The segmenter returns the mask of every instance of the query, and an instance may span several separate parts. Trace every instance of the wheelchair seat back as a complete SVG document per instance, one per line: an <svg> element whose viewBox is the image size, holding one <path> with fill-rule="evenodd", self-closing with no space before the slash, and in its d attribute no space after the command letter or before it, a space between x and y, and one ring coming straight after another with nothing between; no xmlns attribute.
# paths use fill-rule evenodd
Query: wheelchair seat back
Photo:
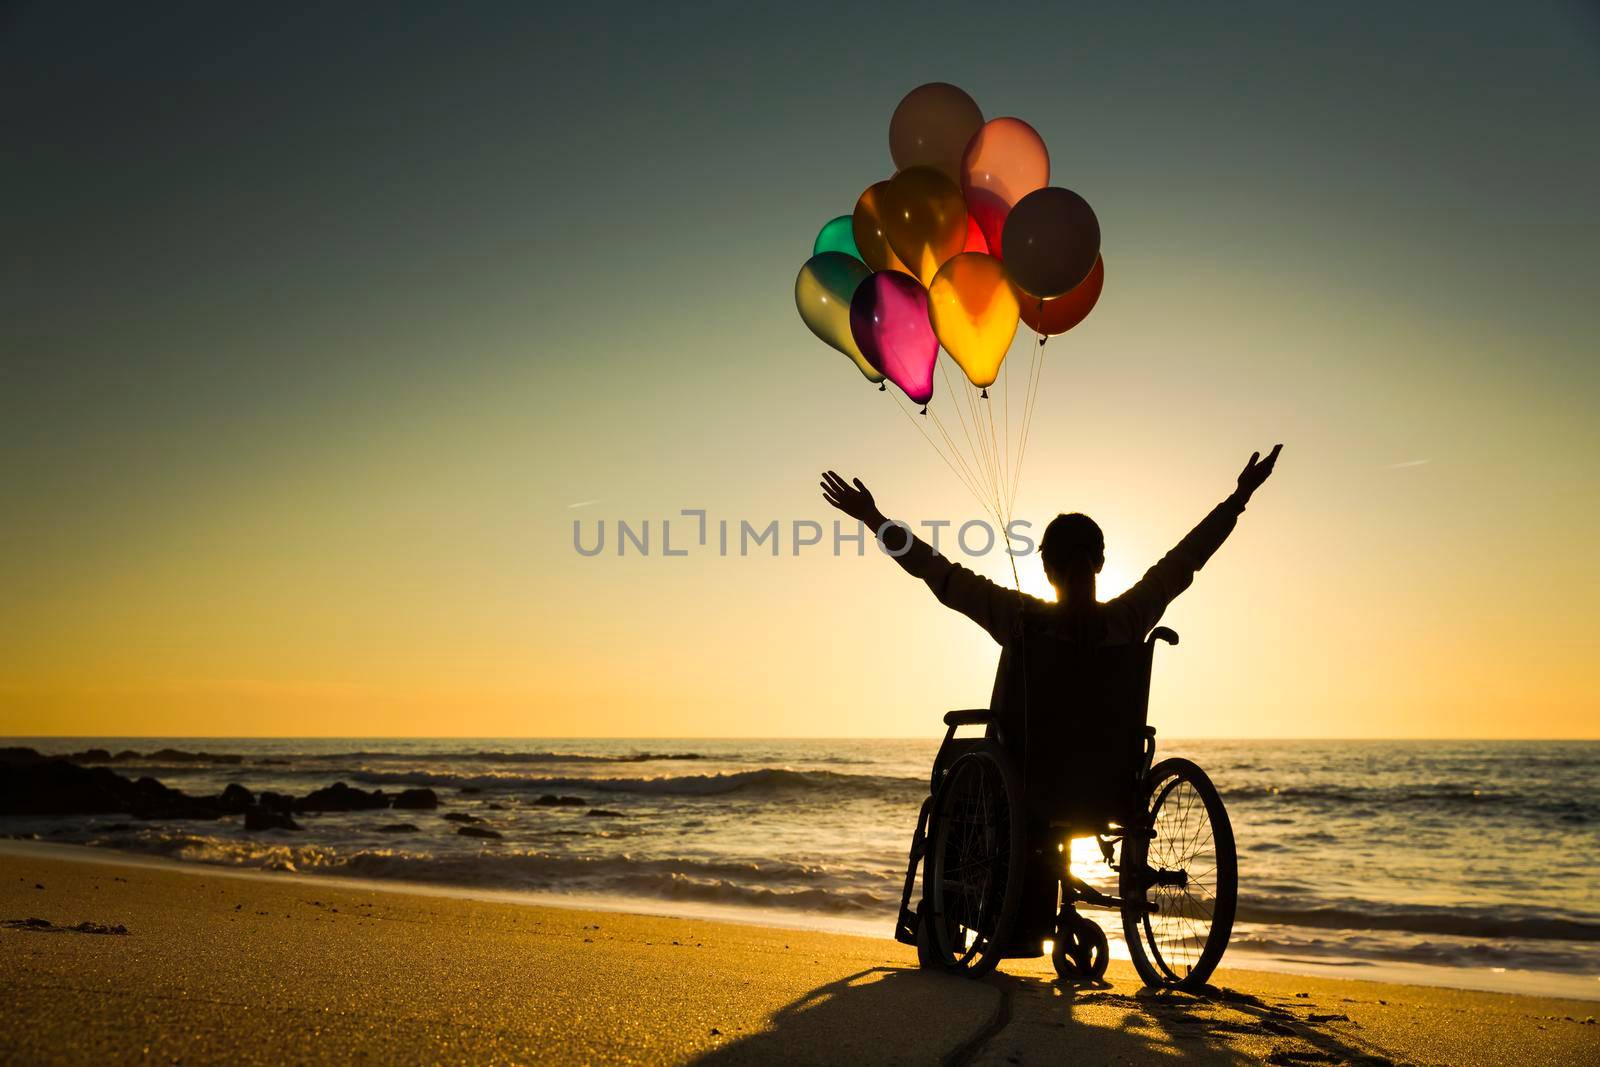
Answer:
<svg viewBox="0 0 1600 1067"><path fill-rule="evenodd" d="M1101 833L1111 824L1127 825L1137 808L1139 781L1144 771L1147 711L1153 647L1150 642L1110 645L1075 642L1046 631L1027 634L1007 647L1004 685L997 687L995 712L1005 743L1022 768L1029 821L1034 828L1067 827L1075 834Z"/></svg>

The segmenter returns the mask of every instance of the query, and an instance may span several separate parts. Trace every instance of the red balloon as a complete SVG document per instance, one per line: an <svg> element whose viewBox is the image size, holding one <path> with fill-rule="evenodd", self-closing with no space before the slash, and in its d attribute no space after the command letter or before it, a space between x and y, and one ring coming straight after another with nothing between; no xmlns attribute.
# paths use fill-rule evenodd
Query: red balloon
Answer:
<svg viewBox="0 0 1600 1067"><path fill-rule="evenodd" d="M1049 155L1043 140L1029 124L1017 118L1003 117L986 123L967 146L963 159L961 184L969 209L982 228L992 253L1002 259L1002 233L1005 219L1017 202L1029 193L1048 185L1050 169Z"/></svg>
<svg viewBox="0 0 1600 1067"><path fill-rule="evenodd" d="M1099 254L1101 235L1098 219L1089 204L1076 193L1060 187L1047 187L1028 194L1011 210L1003 229L1002 246L1009 275L1024 292L1034 297L1049 300L1069 292L1088 276Z"/></svg>
<svg viewBox="0 0 1600 1067"><path fill-rule="evenodd" d="M986 238L975 217L969 215L967 237L963 252L976 252L988 254L990 250Z"/></svg>
<svg viewBox="0 0 1600 1067"><path fill-rule="evenodd" d="M1024 293L1015 287L1022 321L1036 333L1048 336L1063 334L1079 324L1094 308L1102 292L1104 281L1103 257L1097 257L1095 264L1084 281L1067 293L1054 299L1042 301L1038 298Z"/></svg>
<svg viewBox="0 0 1600 1067"><path fill-rule="evenodd" d="M970 140L983 124L983 114L971 97L957 86L936 82L920 86L906 95L896 108L891 119L889 134L891 156L897 169L902 170L917 166L934 167L959 186L963 153Z"/></svg>

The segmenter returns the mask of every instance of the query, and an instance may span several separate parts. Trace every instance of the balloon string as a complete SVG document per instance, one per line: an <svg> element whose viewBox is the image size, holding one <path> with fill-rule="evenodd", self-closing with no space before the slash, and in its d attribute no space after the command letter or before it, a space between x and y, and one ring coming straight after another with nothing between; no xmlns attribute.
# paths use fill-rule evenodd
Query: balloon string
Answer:
<svg viewBox="0 0 1600 1067"><path fill-rule="evenodd" d="M983 505L983 498L942 451L919 422L904 405L895 391L890 391L890 395L894 397L897 406L956 477L958 481L972 493L979 503Z"/></svg>
<svg viewBox="0 0 1600 1067"><path fill-rule="evenodd" d="M1039 352L1039 346L1034 345L1023 389L1022 411L1019 417L1018 439L1016 459L1013 469L1013 478L1008 490L1008 497L1013 504L1018 490L1025 452L1027 430L1028 402L1032 389L1034 372Z"/></svg>
<svg viewBox="0 0 1600 1067"><path fill-rule="evenodd" d="M1031 430L1037 398L1039 382L1042 376L1043 358L1042 346L1035 346L1034 355L1031 362L1028 386L1025 394L1020 445L1017 467L1011 493L1013 501L1020 489L1021 473L1024 465L1028 445L1031 439Z"/></svg>
<svg viewBox="0 0 1600 1067"><path fill-rule="evenodd" d="M1013 504L1020 485L1020 479L1027 448L1031 435L1031 428L1044 366L1044 360L1042 355L1044 335L1040 333L1039 338L1040 343L1034 346L1034 352L1030 367L1030 379L1024 403L1021 436L1017 462L1010 494Z"/></svg>
<svg viewBox="0 0 1600 1067"><path fill-rule="evenodd" d="M966 418L961 409L961 401L957 399L958 394L951 385L949 375L944 363L940 360L939 365L946 387L946 394L952 396L952 404L955 408L969 452L972 457L972 469L976 473L982 466L977 447L973 442L973 435L968 430ZM982 481L974 474L974 483Z"/></svg>
<svg viewBox="0 0 1600 1067"><path fill-rule="evenodd" d="M967 487L986 514L994 514L998 522L998 517L991 502L987 500L975 481ZM934 425L953 450L955 446L954 439L942 421L934 414Z"/></svg>
<svg viewBox="0 0 1600 1067"><path fill-rule="evenodd" d="M936 411L930 411L933 424L960 466L966 478L969 490L983 502L978 488L980 484L979 480L961 453L955 441Z"/></svg>
<svg viewBox="0 0 1600 1067"><path fill-rule="evenodd" d="M950 434L944 433L951 452L960 463L974 489L981 486L983 480L979 475L979 467L975 460L969 464L968 454L964 454ZM953 394L948 373L940 361L939 366L945 382L947 393ZM968 440L968 453L976 455L971 443L972 438L967 432L964 418L962 418L963 436ZM932 412L935 423L943 433L945 427L938 421L937 412ZM956 408L958 419L962 415L958 404Z"/></svg>
<svg viewBox="0 0 1600 1067"><path fill-rule="evenodd" d="M997 496L1005 493L1005 487L1009 482L1006 459L1002 454L999 446L994 413L994 407L992 400L984 404L990 436L990 446L995 456L998 474L996 489Z"/></svg>
<svg viewBox="0 0 1600 1067"><path fill-rule="evenodd" d="M962 394L968 406L972 421L972 434L977 443L976 450L981 459L987 480L990 486L996 483L997 477L992 458L988 450L986 441L982 432L982 423L979 411L976 390L970 386L962 390Z"/></svg>
<svg viewBox="0 0 1600 1067"><path fill-rule="evenodd" d="M1010 361L1008 357L1002 364L1001 370L1002 378L1003 434L1007 465L1009 469L1013 461L1012 456L1010 422L1009 416L1010 408L1009 369ZM1014 503L1014 492L1008 495L1008 512ZM1014 470L1013 478L1008 482L1008 486L1014 483Z"/></svg>

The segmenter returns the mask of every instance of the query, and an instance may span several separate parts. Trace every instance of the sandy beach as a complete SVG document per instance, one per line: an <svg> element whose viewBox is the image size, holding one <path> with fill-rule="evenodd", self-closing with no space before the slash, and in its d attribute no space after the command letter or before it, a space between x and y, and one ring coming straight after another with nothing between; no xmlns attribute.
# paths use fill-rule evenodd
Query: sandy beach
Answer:
<svg viewBox="0 0 1600 1067"><path fill-rule="evenodd" d="M1044 961L1012 961L1003 974L979 983L917 971L913 953L891 941L736 924L483 901L285 876L242 878L204 867L174 869L36 849L30 854L0 853L0 939L7 964L0 972L7 1025L0 1029L0 1057L9 1062L422 1061L606 1062L1139 1063L1177 1056L1191 1063L1600 1063L1594 1003L1229 970L1219 971L1216 994L1205 998L1145 993L1126 964L1113 964L1107 986L1060 986Z"/></svg>

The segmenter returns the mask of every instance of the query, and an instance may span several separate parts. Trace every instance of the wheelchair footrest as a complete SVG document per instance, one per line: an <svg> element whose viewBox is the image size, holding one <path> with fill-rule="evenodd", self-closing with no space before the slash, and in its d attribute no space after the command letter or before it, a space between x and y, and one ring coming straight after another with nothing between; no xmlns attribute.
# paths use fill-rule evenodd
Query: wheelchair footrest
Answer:
<svg viewBox="0 0 1600 1067"><path fill-rule="evenodd" d="M916 946L917 915L910 908L901 907L895 930L895 940L901 943Z"/></svg>

